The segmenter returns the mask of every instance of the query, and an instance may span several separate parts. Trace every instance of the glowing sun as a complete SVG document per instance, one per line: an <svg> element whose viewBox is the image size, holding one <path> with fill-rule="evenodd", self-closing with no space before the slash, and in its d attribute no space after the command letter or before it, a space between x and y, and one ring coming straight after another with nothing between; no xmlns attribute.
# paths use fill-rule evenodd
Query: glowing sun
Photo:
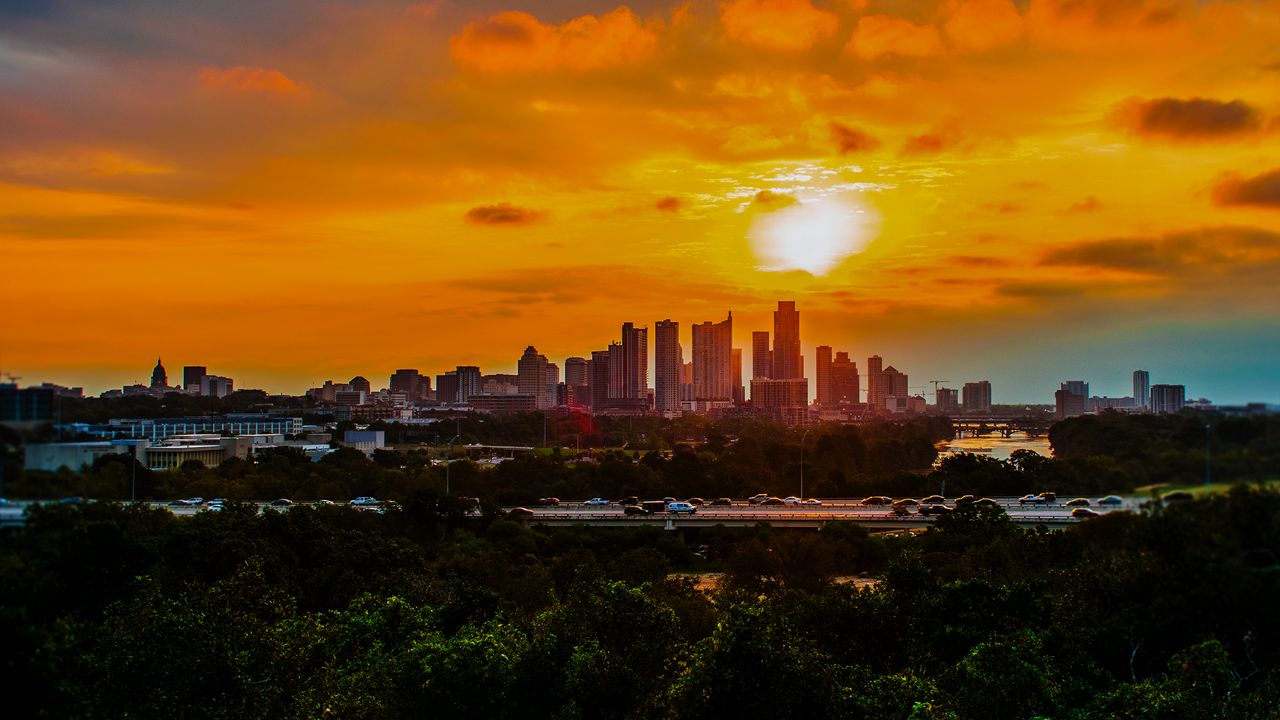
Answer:
<svg viewBox="0 0 1280 720"><path fill-rule="evenodd" d="M814 275L824 275L849 256L861 252L877 233L880 220L873 210L855 202L834 197L828 197L809 201L802 201L780 210L759 216L753 223L748 233L754 253L761 263L761 269L771 271L802 270Z"/></svg>

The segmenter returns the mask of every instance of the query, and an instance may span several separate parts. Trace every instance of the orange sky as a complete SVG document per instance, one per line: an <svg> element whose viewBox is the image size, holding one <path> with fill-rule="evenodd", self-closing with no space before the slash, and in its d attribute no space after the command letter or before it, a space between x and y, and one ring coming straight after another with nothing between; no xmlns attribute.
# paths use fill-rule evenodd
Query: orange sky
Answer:
<svg viewBox="0 0 1280 720"><path fill-rule="evenodd" d="M1062 379L1087 379L1096 394L1126 395L1132 368L1221 402L1280 399L1280 43L1280 2L1151 0L757 1L612 4L582 2L313 2L274 0L248 5L187 1L21 1L0 5L0 245L5 260L0 368L24 378L103 389L145 379L158 353L175 377L182 364L203 364L244 386L291 392L361 373L380 385L399 366L434 374L464 363L509 372L528 343L556 361L605 347L623 321L680 320L688 354L688 325L734 312L736 343L749 351L751 329L767 329L776 299L798 301L807 357L821 343L863 359L874 352L910 375L916 392L930 379L993 380L996 402L1049 402Z"/></svg>

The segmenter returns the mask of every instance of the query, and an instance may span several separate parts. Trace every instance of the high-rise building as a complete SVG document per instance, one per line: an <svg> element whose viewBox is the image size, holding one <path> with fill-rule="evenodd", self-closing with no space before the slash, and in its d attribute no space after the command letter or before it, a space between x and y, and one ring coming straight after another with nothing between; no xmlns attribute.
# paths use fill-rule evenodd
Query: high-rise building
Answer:
<svg viewBox="0 0 1280 720"><path fill-rule="evenodd" d="M362 376L356 376L349 381L348 384L353 391L362 391L366 393L366 395L372 392L370 382Z"/></svg>
<svg viewBox="0 0 1280 720"><path fill-rule="evenodd" d="M743 368L741 348L732 348L732 355L731 369L732 379L732 399L735 404L740 404L745 402L745 390L742 372Z"/></svg>
<svg viewBox="0 0 1280 720"><path fill-rule="evenodd" d="M896 412L903 411L907 408L907 400L909 396L907 375L890 366L883 371L880 376L885 389L885 407Z"/></svg>
<svg viewBox="0 0 1280 720"><path fill-rule="evenodd" d="M217 397L225 397L231 394L234 390L234 383L232 378L213 375L206 375L201 378L200 389L200 394L204 396Z"/></svg>
<svg viewBox="0 0 1280 720"><path fill-rule="evenodd" d="M588 360L577 356L566 358L564 366L565 370L564 375L566 386L584 386L589 384L587 373Z"/></svg>
<svg viewBox="0 0 1280 720"><path fill-rule="evenodd" d="M753 365L752 378L770 378L772 374L771 364L770 335L769 331L753 331L752 336L752 355Z"/></svg>
<svg viewBox="0 0 1280 720"><path fill-rule="evenodd" d="M440 374L436 376L437 396L437 402L442 403L456 403L458 399L459 386L457 372L454 370Z"/></svg>
<svg viewBox="0 0 1280 720"><path fill-rule="evenodd" d="M593 412L602 412L607 408L610 397L610 350L592 351L590 360L591 378L591 407Z"/></svg>
<svg viewBox="0 0 1280 720"><path fill-rule="evenodd" d="M680 378L680 400L683 402L694 400L693 367L692 361L687 362L682 362ZM683 354L681 351L681 356L683 359Z"/></svg>
<svg viewBox="0 0 1280 720"><path fill-rule="evenodd" d="M1150 387L1149 405L1151 412L1159 414L1180 412L1186 405L1185 398L1185 385L1156 384Z"/></svg>
<svg viewBox="0 0 1280 720"><path fill-rule="evenodd" d="M549 376L548 362L545 356L538 353L533 346L528 346L517 363L518 388L520 394L526 394L534 397L538 409L543 410L553 407L556 400L555 383L558 383L558 366L555 372L557 380L553 383L549 384L547 380Z"/></svg>
<svg viewBox="0 0 1280 720"><path fill-rule="evenodd" d="M960 391L949 388L940 387L933 390L933 401L940 413L947 414L953 413L960 408Z"/></svg>
<svg viewBox="0 0 1280 720"><path fill-rule="evenodd" d="M990 413L992 408L991 393L991 384L988 380L973 382L966 382L962 387L962 406L965 413Z"/></svg>
<svg viewBox="0 0 1280 720"><path fill-rule="evenodd" d="M158 356L156 364L152 371L150 385L151 389L163 389L168 387L167 382L167 373Z"/></svg>
<svg viewBox="0 0 1280 720"><path fill-rule="evenodd" d="M801 354L800 327L800 314L795 308L795 301L778 301L778 308L774 313L774 334L771 375L772 379L792 379L805 377Z"/></svg>
<svg viewBox="0 0 1280 720"><path fill-rule="evenodd" d="M832 346L821 345L816 348L816 400L818 405L827 409L835 405L833 400L831 378L833 361L832 360Z"/></svg>
<svg viewBox="0 0 1280 720"><path fill-rule="evenodd" d="M1055 413L1058 420L1085 414L1088 408L1089 388L1087 381L1067 381L1062 383L1060 389L1055 392Z"/></svg>
<svg viewBox="0 0 1280 720"><path fill-rule="evenodd" d="M868 374L867 403L875 409L879 410L885 408L885 398L887 394L887 390L883 376L883 359L876 354L868 358L867 365Z"/></svg>
<svg viewBox="0 0 1280 720"><path fill-rule="evenodd" d="M622 324L622 392L620 397L629 399L646 398L648 390L648 357L647 328L637 328L630 322Z"/></svg>
<svg viewBox="0 0 1280 720"><path fill-rule="evenodd" d="M480 394L482 386L482 374L480 368L476 366L458 366L455 371L458 385L457 401L461 403L467 402L471 396Z"/></svg>
<svg viewBox="0 0 1280 720"><path fill-rule="evenodd" d="M182 389L188 392L200 392L201 383L207 372L206 366L185 366L183 369L183 382Z"/></svg>
<svg viewBox="0 0 1280 720"><path fill-rule="evenodd" d="M679 324L669 319L655 322L655 398L654 409L658 412L674 412L680 409L680 380L682 361L678 330Z"/></svg>
<svg viewBox="0 0 1280 720"><path fill-rule="evenodd" d="M388 389L393 392L403 392L411 403L421 398L422 392L421 385L422 377L417 369L397 369L389 378Z"/></svg>
<svg viewBox="0 0 1280 720"><path fill-rule="evenodd" d="M559 366L551 362L546 362L543 366L543 386L542 384L543 395L542 400L547 408L556 407L560 404L561 399L559 394L560 376Z"/></svg>
<svg viewBox="0 0 1280 720"><path fill-rule="evenodd" d="M1133 373L1133 395L1135 407L1142 410L1151 410L1150 389L1151 391L1149 372L1145 370L1135 370Z"/></svg>
<svg viewBox="0 0 1280 720"><path fill-rule="evenodd" d="M852 362L847 352L837 352L835 358L831 364L830 384L831 388L830 392L832 402L837 405L846 404L854 404L860 402L860 384L856 363Z"/></svg>
<svg viewBox="0 0 1280 720"><path fill-rule="evenodd" d="M753 378L751 382L751 405L759 414L776 418L788 423L804 422L804 415L807 411L808 397L808 384L806 378L782 379Z"/></svg>
<svg viewBox="0 0 1280 720"><path fill-rule="evenodd" d="M709 321L692 326L693 351L693 378L695 400L732 401L734 385L732 378L732 312L725 320L717 324Z"/></svg>
<svg viewBox="0 0 1280 720"><path fill-rule="evenodd" d="M622 344L618 342L611 342L608 348L609 358L608 362L609 374L609 398L615 400L625 398L625 371L624 350Z"/></svg>

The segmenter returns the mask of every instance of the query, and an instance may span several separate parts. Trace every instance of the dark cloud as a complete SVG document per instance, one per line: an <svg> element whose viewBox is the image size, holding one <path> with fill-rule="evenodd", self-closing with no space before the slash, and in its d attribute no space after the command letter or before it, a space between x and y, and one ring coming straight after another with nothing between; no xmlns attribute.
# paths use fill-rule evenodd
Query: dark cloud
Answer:
<svg viewBox="0 0 1280 720"><path fill-rule="evenodd" d="M1072 204L1063 211L1066 215L1072 215L1096 212L1102 207L1102 203L1094 196L1089 196L1081 200Z"/></svg>
<svg viewBox="0 0 1280 720"><path fill-rule="evenodd" d="M678 197L670 196L665 196L656 201L655 208L660 211L667 212L675 212L681 207L681 201Z"/></svg>
<svg viewBox="0 0 1280 720"><path fill-rule="evenodd" d="M840 154L856 153L872 150L880 146L881 142L873 136L861 130L832 121L829 125L833 139Z"/></svg>
<svg viewBox="0 0 1280 720"><path fill-rule="evenodd" d="M793 204L797 201L792 196L780 193L776 193L769 190L760 190L753 198L753 204L764 207L771 210L779 209Z"/></svg>
<svg viewBox="0 0 1280 720"><path fill-rule="evenodd" d="M1165 275L1210 273L1280 260L1280 234L1259 228L1225 226L1177 232L1155 237L1117 238L1084 241L1052 250L1040 259L1042 265L1075 266Z"/></svg>
<svg viewBox="0 0 1280 720"><path fill-rule="evenodd" d="M1006 297L1028 299L1045 299L1075 297L1083 294L1085 289L1081 286L1056 282L1013 282L1000 285L995 288L995 294Z"/></svg>
<svg viewBox="0 0 1280 720"><path fill-rule="evenodd" d="M1249 205L1280 209L1280 169L1275 169L1249 178L1244 178L1234 175L1224 176L1213 188L1213 200L1220 205Z"/></svg>
<svg viewBox="0 0 1280 720"><path fill-rule="evenodd" d="M1113 114L1115 121L1136 136L1174 140L1203 140L1227 137L1257 131L1263 123L1258 110L1242 100L1223 101L1198 97L1189 99L1161 98L1147 100L1132 98L1118 105Z"/></svg>
<svg viewBox="0 0 1280 720"><path fill-rule="evenodd" d="M464 217L468 223L486 225L524 225L539 221L545 217L545 213L541 211L518 207L506 202L493 205L479 206L468 210Z"/></svg>
<svg viewBox="0 0 1280 720"><path fill-rule="evenodd" d="M910 137L904 142L900 152L904 155L919 155L936 154L953 145L954 139L942 133L931 132Z"/></svg>

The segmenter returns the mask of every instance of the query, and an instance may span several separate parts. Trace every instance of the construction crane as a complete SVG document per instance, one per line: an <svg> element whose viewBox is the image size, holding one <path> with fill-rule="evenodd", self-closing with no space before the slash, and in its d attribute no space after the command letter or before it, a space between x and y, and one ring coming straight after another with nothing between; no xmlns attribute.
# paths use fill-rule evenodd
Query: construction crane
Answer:
<svg viewBox="0 0 1280 720"><path fill-rule="evenodd" d="M928 382L933 384L934 388L935 396L939 386L939 384L949 382L949 380L930 380Z"/></svg>

